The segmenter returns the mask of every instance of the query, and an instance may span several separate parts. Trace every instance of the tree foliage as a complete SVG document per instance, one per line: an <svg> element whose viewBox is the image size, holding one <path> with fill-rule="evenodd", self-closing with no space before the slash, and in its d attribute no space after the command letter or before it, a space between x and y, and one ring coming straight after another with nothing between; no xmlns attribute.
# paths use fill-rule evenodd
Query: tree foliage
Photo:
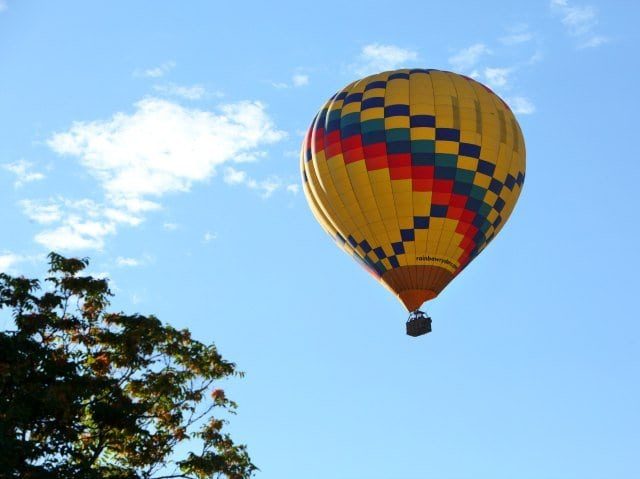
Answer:
<svg viewBox="0 0 640 479"><path fill-rule="evenodd" d="M226 477L232 479L249 478L256 469L243 445L237 445L223 428L229 413L234 413L236 406L215 383L230 376L241 376L233 363L224 360L213 345L206 345L193 339L188 330L179 330L161 323L155 316L108 312L110 293L107 280L82 275L89 262L85 259L67 258L51 252L49 275L44 286L37 280L0 274L0 309L12 310L16 330L0 332L0 478L101 478L126 479ZM197 450L179 458L173 450L183 441Z"/></svg>

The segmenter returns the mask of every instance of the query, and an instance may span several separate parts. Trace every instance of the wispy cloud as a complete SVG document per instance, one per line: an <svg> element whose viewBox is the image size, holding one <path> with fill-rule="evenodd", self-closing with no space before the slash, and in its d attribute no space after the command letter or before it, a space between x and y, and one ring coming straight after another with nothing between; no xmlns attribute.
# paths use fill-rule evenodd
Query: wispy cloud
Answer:
<svg viewBox="0 0 640 479"><path fill-rule="evenodd" d="M483 76L486 81L490 87L494 88L498 88L505 87L508 83L508 75L512 72L512 68L502 68L486 67L483 72Z"/></svg>
<svg viewBox="0 0 640 479"><path fill-rule="evenodd" d="M12 274L16 274L17 266L25 262L36 263L36 262L41 263L45 256L41 254L30 255L20 254L5 250L5 251L0 252L0 272Z"/></svg>
<svg viewBox="0 0 640 479"><path fill-rule="evenodd" d="M600 35L595 35L580 43L577 47L581 49L584 48L594 48L609 42L610 40L608 37Z"/></svg>
<svg viewBox="0 0 640 479"><path fill-rule="evenodd" d="M166 222L164 223L163 224L163 228L168 231L174 231L178 229L179 227L178 223Z"/></svg>
<svg viewBox="0 0 640 479"><path fill-rule="evenodd" d="M1 13L6 10L7 10L8 6L5 0L0 0L0 13Z"/></svg>
<svg viewBox="0 0 640 479"><path fill-rule="evenodd" d="M61 220L62 216L61 206L56 202L49 201L47 202L25 199L20 201L19 203L23 211L28 218L33 221L40 224L49 224Z"/></svg>
<svg viewBox="0 0 640 479"><path fill-rule="evenodd" d="M116 210L106 207L89 199L71 200L62 198L50 199L48 203L25 200L21 202L25 214L32 220L51 227L36 234L35 241L50 250L69 251L87 249L103 249L106 237L115 233L118 224L125 222L132 226L140 223L141 219L130 215L121 216L109 214Z"/></svg>
<svg viewBox="0 0 640 479"><path fill-rule="evenodd" d="M119 225L138 226L143 220L142 214L149 209L128 210L117 208L110 204L100 203L87 198L75 200L62 197L56 197L45 200L33 200L27 199L19 202L24 214L31 220L48 228L35 235L35 241L49 249L67 251L82 249L94 249L101 250L104 246L106 237L115 233Z"/></svg>
<svg viewBox="0 0 640 479"><path fill-rule="evenodd" d="M515 33L505 36L501 38L501 42L507 45L511 45L528 42L533 39L533 34L530 32L523 32L521 33Z"/></svg>
<svg viewBox="0 0 640 479"><path fill-rule="evenodd" d="M590 48L599 46L609 41L608 37L595 33L594 29L598 22L598 13L596 8L590 5L572 5L566 0L551 0L550 5L553 12L561 17L561 21L565 28L568 34L576 38L578 42L578 48Z"/></svg>
<svg viewBox="0 0 640 479"><path fill-rule="evenodd" d="M12 173L16 176L14 183L14 187L19 188L27 183L41 180L45 178L45 174L33 170L33 163L22 159L12 163L3 164L2 168Z"/></svg>
<svg viewBox="0 0 640 479"><path fill-rule="evenodd" d="M130 297L130 301L135 305L142 303L145 299L144 295L143 295L139 293L132 293Z"/></svg>
<svg viewBox="0 0 640 479"><path fill-rule="evenodd" d="M459 51L448 59L449 62L456 71L465 73L473 69L479 62L481 58L491 53L491 50L483 43L477 43Z"/></svg>
<svg viewBox="0 0 640 479"><path fill-rule="evenodd" d="M291 83L281 82L272 82L271 84L274 88L279 89L287 89L292 87L297 88L301 87L306 86L310 83L310 79L309 75L300 73L295 73L291 78Z"/></svg>
<svg viewBox="0 0 640 479"><path fill-rule="evenodd" d="M500 38L500 42L508 46L520 44L528 42L534 39L534 35L529 29L528 24L518 23L513 25L508 28L508 34Z"/></svg>
<svg viewBox="0 0 640 479"><path fill-rule="evenodd" d="M174 96L190 100L198 100L205 96L207 92L205 88L201 85L182 86L171 83L165 84L154 85L153 88L156 92L172 96ZM215 96L219 97L221 93L216 91Z"/></svg>
<svg viewBox="0 0 640 479"><path fill-rule="evenodd" d="M498 55L505 47L499 48L495 51L484 43L479 42L459 51L448 59L454 70L468 75L490 87L506 100L516 114L531 114L536 111L533 102L525 96L513 93L517 87L514 81L515 74L523 68L539 62L542 58L542 54L537 52L526 61L506 66L492 66L489 61L494 62L498 61ZM519 44L527 42L535 37L526 24L516 24L508 29L509 35L498 40L510 49L519 48Z"/></svg>
<svg viewBox="0 0 640 479"><path fill-rule="evenodd" d="M120 256L116 258L116 265L120 267L134 267L138 266L142 263L139 259L128 257L122 257Z"/></svg>
<svg viewBox="0 0 640 479"><path fill-rule="evenodd" d="M9 252L0 253L0 272L7 272L11 271L14 266L21 262L25 260L24 256L17 254Z"/></svg>
<svg viewBox="0 0 640 479"><path fill-rule="evenodd" d="M169 61L157 66L145 69L137 70L134 72L134 76L153 78L159 78L164 76L170 71L175 68L176 64L172 61Z"/></svg>
<svg viewBox="0 0 640 479"><path fill-rule="evenodd" d="M535 112L535 107L533 103L528 98L520 96L510 97L505 100L510 106L514 113L524 115L531 114Z"/></svg>
<svg viewBox="0 0 640 479"><path fill-rule="evenodd" d="M362 76L388 70L392 70L402 67L408 67L413 62L418 61L418 55L417 51L403 48L393 45L389 45L374 43L364 46L356 62L351 65L351 70L357 74Z"/></svg>
<svg viewBox="0 0 640 479"><path fill-rule="evenodd" d="M309 76L305 74L295 74L292 78L292 82L295 87L299 87L308 85L309 83Z"/></svg>
<svg viewBox="0 0 640 479"><path fill-rule="evenodd" d="M203 237L203 242L205 243L209 243L214 240L217 239L217 234L215 233L213 233L206 231Z"/></svg>
<svg viewBox="0 0 640 479"><path fill-rule="evenodd" d="M282 179L276 175L272 175L262 180L256 180L250 177L245 171L236 169L232 167L226 167L223 178L225 183L232 185L243 185L250 189L258 191L264 199L272 196L274 192L282 188L284 184Z"/></svg>
<svg viewBox="0 0 640 479"><path fill-rule="evenodd" d="M299 194L300 188L299 184L295 183L293 183L288 185L287 184L286 190L291 193L295 195Z"/></svg>
<svg viewBox="0 0 640 479"><path fill-rule="evenodd" d="M66 131L52 135L47 144L57 154L75 157L98 182L105 197L100 202L85 199L76 201L60 198L43 203L23 203L23 209L31 219L54 227L36 234L36 241L50 248L59 250L102 249L106 237L115 233L120 225L136 226L141 223L149 212L162 208L159 199L168 193L187 192L194 183L205 181L214 175L220 165L261 157L261 148L284 138L285 133L276 128L261 102L242 102L224 105L215 112L185 107L173 102L156 98L148 98L136 103L134 113L117 113L111 119L75 123ZM268 182L259 184L266 195L273 188Z"/></svg>

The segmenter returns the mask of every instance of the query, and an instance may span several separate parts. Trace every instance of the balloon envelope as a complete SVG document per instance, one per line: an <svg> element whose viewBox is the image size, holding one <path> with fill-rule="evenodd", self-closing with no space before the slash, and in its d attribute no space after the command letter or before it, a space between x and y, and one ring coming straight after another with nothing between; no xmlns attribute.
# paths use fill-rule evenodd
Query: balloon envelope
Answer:
<svg viewBox="0 0 640 479"><path fill-rule="evenodd" d="M473 79L450 72L422 69L384 72L353 82L330 98L315 117L303 143L301 159L304 192L316 219L339 244L397 296L410 312L417 309L424 302L433 298L482 251L501 229L512 212L523 185L525 174L525 145L521 130L509 106L488 88Z"/></svg>

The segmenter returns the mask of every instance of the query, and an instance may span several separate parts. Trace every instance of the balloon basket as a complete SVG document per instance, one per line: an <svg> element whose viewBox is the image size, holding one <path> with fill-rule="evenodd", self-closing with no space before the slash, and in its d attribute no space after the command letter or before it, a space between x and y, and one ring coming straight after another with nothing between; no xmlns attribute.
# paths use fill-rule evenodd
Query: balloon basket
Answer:
<svg viewBox="0 0 640 479"><path fill-rule="evenodd" d="M424 335L432 331L432 327L431 326L432 322L431 318L425 315L422 311L416 310L410 314L409 318L406 323L406 331L407 335L414 337Z"/></svg>

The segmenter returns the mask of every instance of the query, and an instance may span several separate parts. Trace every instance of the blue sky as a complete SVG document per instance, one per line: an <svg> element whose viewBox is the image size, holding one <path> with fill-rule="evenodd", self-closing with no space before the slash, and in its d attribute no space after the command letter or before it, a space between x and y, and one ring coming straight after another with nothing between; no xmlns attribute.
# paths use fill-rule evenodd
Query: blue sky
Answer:
<svg viewBox="0 0 640 479"><path fill-rule="evenodd" d="M635 298L639 262L636 188L640 179L636 150L639 64L636 3L561 0L528 2L330 2L311 4L288 2L45 2L0 0L0 223L3 227L0 270L41 276L44 256L50 250L92 257L91 273L112 277L116 308L155 314L174 325L191 328L198 339L215 342L248 375L225 386L241 407L230 428L247 445L264 478L558 478L640 478L637 453L640 442L640 329ZM498 238L427 309L434 319L434 333L416 340L403 335L405 312L398 302L334 245L312 218L300 189L297 154L304 131L325 99L348 82L376 70L413 66L446 69L473 75L503 96L516 112L527 141L527 180L517 208Z"/></svg>

